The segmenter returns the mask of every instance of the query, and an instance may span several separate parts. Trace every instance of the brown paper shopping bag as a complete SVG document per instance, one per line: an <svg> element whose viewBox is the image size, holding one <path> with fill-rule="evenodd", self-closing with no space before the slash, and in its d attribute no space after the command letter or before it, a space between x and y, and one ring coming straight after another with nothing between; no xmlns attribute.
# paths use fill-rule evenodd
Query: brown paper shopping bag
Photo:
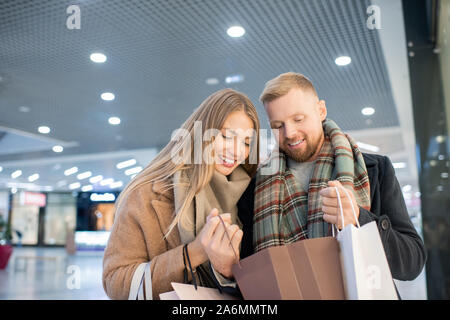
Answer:
<svg viewBox="0 0 450 320"><path fill-rule="evenodd" d="M339 255L339 246L337 240L332 237L302 240L288 245L271 247L263 250L240 261L240 265L234 265L232 271L245 300L317 300L321 299L334 300L341 300L345 298Z"/></svg>

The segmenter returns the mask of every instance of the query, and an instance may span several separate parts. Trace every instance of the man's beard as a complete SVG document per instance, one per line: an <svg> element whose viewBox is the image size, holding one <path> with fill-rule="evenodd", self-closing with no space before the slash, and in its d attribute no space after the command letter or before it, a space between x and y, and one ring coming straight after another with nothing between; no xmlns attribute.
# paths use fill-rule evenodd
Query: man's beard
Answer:
<svg viewBox="0 0 450 320"><path fill-rule="evenodd" d="M283 151L293 160L297 162L305 162L309 160L316 152L319 145L321 141L322 137L320 134L316 139L312 140L308 138L310 137L305 137L306 146L306 150L302 151L299 149L291 149L288 145L289 142L296 142L292 140L291 141L285 140L283 144Z"/></svg>

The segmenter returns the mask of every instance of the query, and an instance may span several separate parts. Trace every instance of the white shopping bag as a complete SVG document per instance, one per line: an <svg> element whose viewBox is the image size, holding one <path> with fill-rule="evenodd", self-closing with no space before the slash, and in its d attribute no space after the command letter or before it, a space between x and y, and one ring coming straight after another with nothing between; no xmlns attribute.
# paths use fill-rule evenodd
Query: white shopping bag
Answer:
<svg viewBox="0 0 450 320"><path fill-rule="evenodd" d="M171 284L174 289L174 291L169 292L160 294L160 299L163 300L237 300L238 298L233 296L226 293L219 293L218 289L212 288L208 288L200 286L197 286L197 290L193 285L187 284L177 283L171 282Z"/></svg>
<svg viewBox="0 0 450 320"><path fill-rule="evenodd" d="M381 239L375 220L361 227L356 216L354 208L352 207L353 211L358 227L350 224L344 227L342 231L338 231L337 238L340 248L340 258L345 292L347 300L398 300L398 298L391 273ZM342 221L342 225L344 225L344 217L338 189L336 188ZM347 196L350 198L348 191L344 189Z"/></svg>

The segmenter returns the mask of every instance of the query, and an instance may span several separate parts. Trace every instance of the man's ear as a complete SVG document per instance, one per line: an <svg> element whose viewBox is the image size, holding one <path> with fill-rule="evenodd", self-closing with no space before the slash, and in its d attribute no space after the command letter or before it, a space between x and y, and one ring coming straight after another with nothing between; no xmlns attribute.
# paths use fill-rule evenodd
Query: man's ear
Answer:
<svg viewBox="0 0 450 320"><path fill-rule="evenodd" d="M318 103L319 107L319 116L321 121L323 121L325 120L327 116L327 112L326 103L324 100L320 100Z"/></svg>

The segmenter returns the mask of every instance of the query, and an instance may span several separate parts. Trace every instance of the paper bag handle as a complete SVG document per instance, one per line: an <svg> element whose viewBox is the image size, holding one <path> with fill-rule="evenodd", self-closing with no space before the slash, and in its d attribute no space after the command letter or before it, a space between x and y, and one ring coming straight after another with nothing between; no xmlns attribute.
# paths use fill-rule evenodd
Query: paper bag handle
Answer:
<svg viewBox="0 0 450 320"><path fill-rule="evenodd" d="M342 221L342 225L344 228L345 224L344 221L344 217L342 205L340 197L340 193L338 187L334 187L336 191L337 195L338 203L340 211L340 213ZM353 203L351 200L351 198L346 188L343 188L344 191L347 197L350 201L351 206L354 217L358 228L360 228L360 226ZM332 233L333 237L335 236L334 229L336 227L336 229L338 233L340 232L339 229L335 226L333 225L332 229Z"/></svg>

